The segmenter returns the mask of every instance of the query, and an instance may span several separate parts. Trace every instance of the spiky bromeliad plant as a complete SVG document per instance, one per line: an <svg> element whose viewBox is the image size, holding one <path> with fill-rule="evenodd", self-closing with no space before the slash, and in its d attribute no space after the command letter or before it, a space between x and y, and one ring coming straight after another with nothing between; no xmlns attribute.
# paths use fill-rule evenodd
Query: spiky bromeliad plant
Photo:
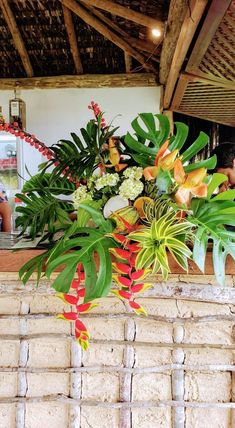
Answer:
<svg viewBox="0 0 235 428"><path fill-rule="evenodd" d="M37 238L38 244L45 247L44 253L32 259L21 268L20 276L25 284L35 270L39 281L44 276L49 277L59 267L60 271L52 285L63 299L74 306L74 310L58 316L75 322L76 338L85 350L88 346L89 332L78 317L94 307L93 300L108 294L113 280L119 288L112 291L120 298L126 300L137 314L145 312L135 299L137 294L148 288L149 284L142 281L148 273L161 271L165 281L170 271L169 254L187 272L188 259L192 258L203 272L208 241L212 243L214 270L219 283L224 284L225 259L229 253L235 259L235 233L227 231L226 226L235 226L235 191L230 190L214 197L215 189L228 178L221 174L207 175L207 169L213 169L216 164L216 157L193 163L188 163L208 142L208 136L202 132L192 145L184 149L189 127L182 123L175 123L175 134L171 135L167 116L142 113L132 123L134 136L129 133L120 140L113 137L115 130L107 126L98 105L92 103L90 107L96 117L81 131L82 139L72 132L73 141L64 140L51 147L50 160L40 167L40 172L25 183L22 194L17 195L25 205L17 209L20 214L16 222L23 234L28 229L28 245L31 239ZM53 164L53 172L46 172Z"/></svg>

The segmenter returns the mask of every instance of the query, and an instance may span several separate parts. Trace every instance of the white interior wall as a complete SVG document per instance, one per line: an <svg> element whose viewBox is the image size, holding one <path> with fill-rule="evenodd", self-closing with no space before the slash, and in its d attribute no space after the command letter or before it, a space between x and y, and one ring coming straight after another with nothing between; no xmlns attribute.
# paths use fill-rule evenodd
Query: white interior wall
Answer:
<svg viewBox="0 0 235 428"><path fill-rule="evenodd" d="M88 107L92 99L100 105L105 114L107 124L116 116L120 114L114 121L113 126L121 126L117 133L121 135L131 128L130 122L136 117L138 113L145 112L159 113L160 97L160 87L141 87L137 88L102 88L80 89L62 89L42 90L38 89L30 90L22 90L20 96L26 103L26 127L27 131L36 135L36 137L49 146L61 139L68 139L71 131L79 133L79 129L84 126L93 116ZM37 165L44 160L39 152L28 145L24 151L24 161L33 175L37 172ZM0 106L2 106L3 114L8 121L8 110L9 100L14 97L13 91L0 91Z"/></svg>

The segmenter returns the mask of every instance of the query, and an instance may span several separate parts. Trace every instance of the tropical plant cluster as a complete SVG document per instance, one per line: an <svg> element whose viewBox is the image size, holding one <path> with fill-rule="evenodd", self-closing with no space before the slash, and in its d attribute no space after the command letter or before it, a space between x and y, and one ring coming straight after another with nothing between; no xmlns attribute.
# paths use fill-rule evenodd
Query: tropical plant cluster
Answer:
<svg viewBox="0 0 235 428"><path fill-rule="evenodd" d="M91 102L89 108L94 116L78 134L71 133L71 140L61 140L51 147L47 162L40 165L39 173L28 180L18 196L24 205L17 208L19 215L17 223L22 235L27 233L28 241L37 239L38 245L44 247L45 251L25 264L20 271L20 276L25 284L36 270L38 283L43 276L50 278L53 272L60 270L52 285L60 297L74 308L70 311L57 315L61 318L75 322L75 337L83 348L87 349L89 342L89 333L79 317L97 305L97 300L111 292L138 314L147 314L138 301L138 295L151 286L145 279L150 273L161 273L165 281L170 273L170 258L186 271L191 258L204 273L208 242L211 247L215 274L220 285L225 283L225 263L227 255L235 256L235 233L228 230L226 226L235 226L235 190L215 194L227 177L219 173L207 174L216 167L216 156L197 162L192 162L196 154L208 144L209 137L202 131L194 143L187 147L188 126L177 121L171 136L169 119L162 114L142 113L131 122L132 131L121 137L114 136L118 129L108 125L98 104Z"/></svg>

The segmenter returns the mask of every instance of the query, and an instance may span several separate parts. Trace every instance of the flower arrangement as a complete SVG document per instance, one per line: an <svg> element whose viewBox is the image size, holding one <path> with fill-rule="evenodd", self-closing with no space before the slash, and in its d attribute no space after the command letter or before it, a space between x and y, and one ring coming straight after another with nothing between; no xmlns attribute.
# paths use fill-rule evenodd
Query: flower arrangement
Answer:
<svg viewBox="0 0 235 428"><path fill-rule="evenodd" d="M52 285L57 292L57 296L73 306L73 310L58 315L59 318L75 322L75 335L82 348L87 349L89 342L89 333L79 315L87 312L97 305L97 300L110 292L127 303L136 314L147 315L144 309L138 302L138 294L143 292L151 286L146 280L149 274L161 272L165 281L170 271L169 262L170 255L187 272L188 260L192 258L203 273L208 242L211 241L215 274L219 283L223 284L225 280L225 262L228 254L235 258L235 233L227 230L225 226L235 226L235 190L230 190L214 195L215 191L228 177L217 173L210 175L206 171L216 168L216 156L199 162L189 162L208 142L208 136L201 131L194 144L184 149L189 129L184 123L175 122L175 135L170 135L170 125L167 116L142 113L132 121L133 134L129 132L123 137L114 137L117 129L107 125L102 111L96 103L92 102L89 108L95 116L81 131L81 139L76 133L71 133L72 140L62 140L48 149L27 133L27 140L41 148L46 153L47 161L40 165L39 173L28 180L18 196L24 205L18 208L17 226L21 229L21 235L27 232L29 241L37 238L39 244L46 247L45 252L27 262L20 270L20 277L25 284L36 270L38 281L44 276L50 278L52 273L59 268L59 272ZM13 127L14 133L19 133L17 126ZM48 168L53 166L52 172L48 172Z"/></svg>

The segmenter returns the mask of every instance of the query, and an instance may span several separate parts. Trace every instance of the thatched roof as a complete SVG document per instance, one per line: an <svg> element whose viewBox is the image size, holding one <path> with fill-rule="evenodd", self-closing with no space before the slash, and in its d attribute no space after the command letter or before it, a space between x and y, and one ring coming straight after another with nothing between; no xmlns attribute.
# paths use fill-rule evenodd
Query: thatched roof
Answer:
<svg viewBox="0 0 235 428"><path fill-rule="evenodd" d="M235 0L70 0L0 0L0 36L1 48L0 89L7 89L16 87L29 88L128 86L153 86L161 83L164 89L161 108L179 112L235 127ZM152 28L161 29L161 35L159 39L152 37Z"/></svg>
<svg viewBox="0 0 235 428"><path fill-rule="evenodd" d="M11 11L23 41L32 69L32 75L37 76L47 76L70 75L79 74L76 69L65 21L65 11L60 0L11 0L2 3L7 3ZM81 63L81 72L88 74L99 74L126 73L126 68L124 51L105 37L92 26L88 24L76 14L72 12L71 17L71 24L74 28L76 42ZM27 69L25 70L21 57L11 33L9 24L6 17L7 10L0 9L1 61L0 78L27 77ZM149 44L149 52L143 52L143 56L147 59L158 43L157 39L153 43L149 37L147 27L113 14L96 9L97 14L101 14L120 29L120 36L123 40L124 31L129 37L139 40L144 43L145 39ZM115 3L146 16L163 23L167 20L169 0L119 0ZM101 20L91 10L89 5L85 5L78 2L76 3L96 20ZM152 56L159 61L160 57L161 42ZM132 66L134 68L141 64L135 60ZM112 28L113 33L118 34L117 28ZM158 63L154 62L154 66L158 69Z"/></svg>

